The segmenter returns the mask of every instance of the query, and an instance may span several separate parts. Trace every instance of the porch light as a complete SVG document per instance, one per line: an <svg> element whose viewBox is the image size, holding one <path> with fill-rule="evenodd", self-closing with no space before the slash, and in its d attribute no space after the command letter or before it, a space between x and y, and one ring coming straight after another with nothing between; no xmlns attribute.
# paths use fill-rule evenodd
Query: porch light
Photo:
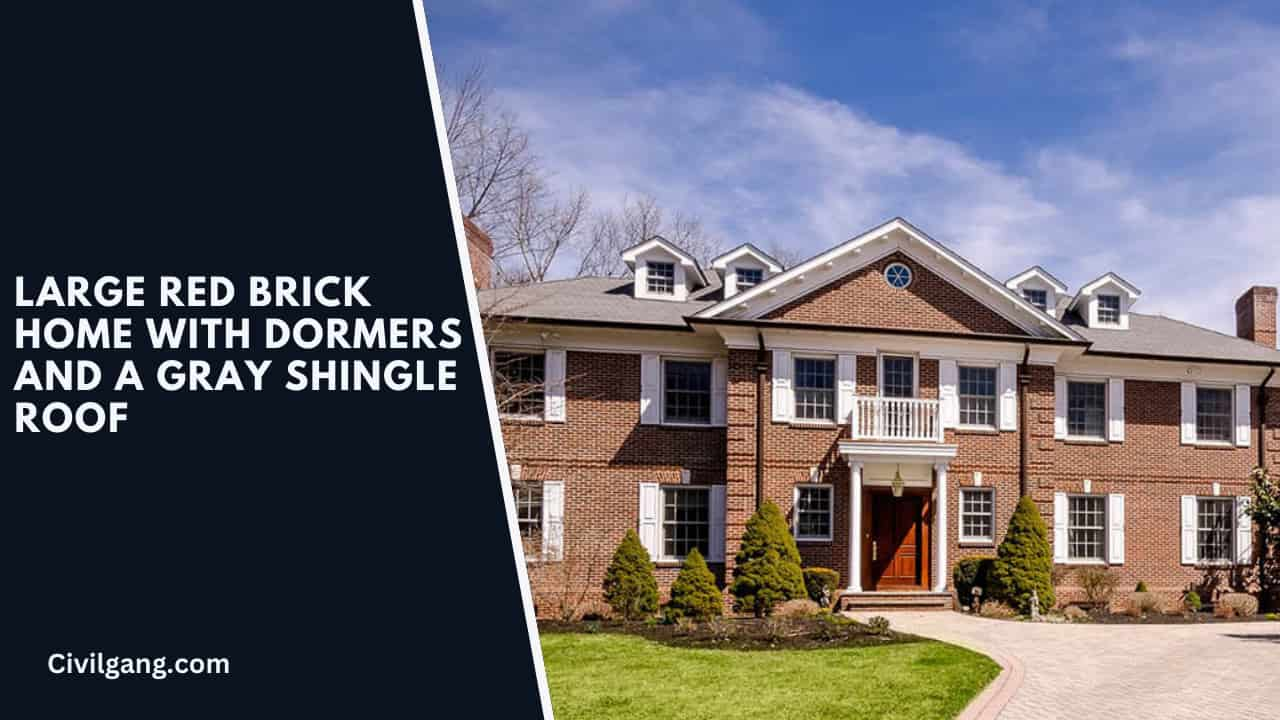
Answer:
<svg viewBox="0 0 1280 720"><path fill-rule="evenodd" d="M900 463L896 469L894 478L891 485L892 493L895 498L902 498L904 487L904 482L900 470Z"/></svg>

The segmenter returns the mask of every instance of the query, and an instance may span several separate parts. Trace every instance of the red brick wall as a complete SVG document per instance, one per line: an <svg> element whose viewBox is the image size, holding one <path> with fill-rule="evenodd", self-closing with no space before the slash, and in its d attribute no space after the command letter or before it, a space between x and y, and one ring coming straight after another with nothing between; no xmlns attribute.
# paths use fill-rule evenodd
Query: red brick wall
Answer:
<svg viewBox="0 0 1280 720"><path fill-rule="evenodd" d="M464 218L464 226L468 249L468 255L472 271L473 282L476 288L483 289L491 287L492 283L493 245L489 236L468 218Z"/></svg>
<svg viewBox="0 0 1280 720"><path fill-rule="evenodd" d="M900 253L893 253L850 275L820 288L766 315L768 319L849 326L876 327L950 332L1024 335L1024 331L942 278ZM913 283L903 290L891 288L884 280L883 269L892 262L906 263L913 270Z"/></svg>

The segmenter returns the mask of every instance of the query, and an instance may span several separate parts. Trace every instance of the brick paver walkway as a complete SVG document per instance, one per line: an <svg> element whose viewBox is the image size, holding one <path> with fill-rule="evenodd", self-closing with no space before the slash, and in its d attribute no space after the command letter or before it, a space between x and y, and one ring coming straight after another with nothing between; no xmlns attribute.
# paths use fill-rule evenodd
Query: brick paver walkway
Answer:
<svg viewBox="0 0 1280 720"><path fill-rule="evenodd" d="M976 618L952 612L880 613L889 618L894 629L930 637L975 649L1001 661L1009 672L1003 677L1005 693L1013 692L999 718L1007 720L1096 717L1202 720L1206 717L1280 718L1280 622L1225 623L1151 626L1023 623Z"/></svg>

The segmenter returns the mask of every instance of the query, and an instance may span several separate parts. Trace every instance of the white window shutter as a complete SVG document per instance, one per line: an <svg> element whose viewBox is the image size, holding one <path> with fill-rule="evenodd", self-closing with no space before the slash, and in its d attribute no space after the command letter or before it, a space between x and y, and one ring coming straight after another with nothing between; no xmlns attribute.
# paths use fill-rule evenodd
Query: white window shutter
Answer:
<svg viewBox="0 0 1280 720"><path fill-rule="evenodd" d="M542 517L542 559L549 561L558 561L563 559L564 503L564 483L560 481L545 481L542 485L543 498Z"/></svg>
<svg viewBox="0 0 1280 720"><path fill-rule="evenodd" d="M660 491L658 483L646 483L639 483L639 523L638 532L642 544L650 554L651 559L655 560L659 559L660 542L659 527Z"/></svg>
<svg viewBox="0 0 1280 720"><path fill-rule="evenodd" d="M1065 492L1055 492L1054 497L1053 538L1054 563L1064 563L1068 561L1067 538L1068 504L1068 498Z"/></svg>
<svg viewBox="0 0 1280 720"><path fill-rule="evenodd" d="M942 423L944 428L955 428L959 423L958 384L958 364L956 360L944 359L939 361L939 396L941 404Z"/></svg>
<svg viewBox="0 0 1280 720"><path fill-rule="evenodd" d="M1011 362L1002 362L999 367L1000 401L1000 430L1005 431L1014 431L1018 429L1017 386L1017 365Z"/></svg>
<svg viewBox="0 0 1280 720"><path fill-rule="evenodd" d="M1249 511L1251 500L1250 496L1241 496L1236 498L1236 536L1235 540L1236 558L1237 563L1241 565L1249 565L1253 562L1252 557L1253 542L1252 521Z"/></svg>
<svg viewBox="0 0 1280 720"><path fill-rule="evenodd" d="M1249 447L1251 442L1252 416L1252 398L1250 385L1236 385L1235 417L1236 427L1236 446L1241 447Z"/></svg>
<svg viewBox="0 0 1280 720"><path fill-rule="evenodd" d="M1108 382L1108 402L1107 406L1108 418L1108 440L1112 442L1123 442L1125 438L1125 380L1121 378L1111 378Z"/></svg>
<svg viewBox="0 0 1280 720"><path fill-rule="evenodd" d="M1197 546L1197 532L1196 497L1191 495L1185 495L1180 497L1181 511L1181 563L1185 565L1192 565L1196 564Z"/></svg>
<svg viewBox="0 0 1280 720"><path fill-rule="evenodd" d="M709 557L706 559L710 562L724 562L725 556L726 485L711 485L710 492L710 518Z"/></svg>
<svg viewBox="0 0 1280 720"><path fill-rule="evenodd" d="M1066 377L1059 376L1055 378L1055 409L1054 432L1055 439L1065 439L1068 434L1068 381Z"/></svg>
<svg viewBox="0 0 1280 720"><path fill-rule="evenodd" d="M641 379L640 420L642 425L655 425L660 423L661 367L661 360L658 354L643 354L641 358Z"/></svg>
<svg viewBox="0 0 1280 720"><path fill-rule="evenodd" d="M793 394L792 384L793 368L790 351L774 350L773 355L772 382L772 421L777 422L789 422L792 418Z"/></svg>
<svg viewBox="0 0 1280 720"><path fill-rule="evenodd" d="M715 358L711 363L711 424L717 426L724 426L727 422L727 378L728 362L727 358Z"/></svg>
<svg viewBox="0 0 1280 720"><path fill-rule="evenodd" d="M1181 443L1186 445L1195 444L1197 437L1197 427L1196 423L1197 409L1197 395L1195 382L1182 382L1181 387Z"/></svg>
<svg viewBox="0 0 1280 720"><path fill-rule="evenodd" d="M1108 540L1108 562L1112 564L1123 564L1125 560L1125 495L1113 493L1108 495L1108 507L1107 511L1109 531Z"/></svg>
<svg viewBox="0 0 1280 720"><path fill-rule="evenodd" d="M837 422L843 424L851 422L854 409L856 390L856 355L838 355L837 367L838 411Z"/></svg>
<svg viewBox="0 0 1280 720"><path fill-rule="evenodd" d="M544 364L544 419L549 422L565 422L566 416L565 382L567 358L566 351L561 349L550 349L545 351Z"/></svg>

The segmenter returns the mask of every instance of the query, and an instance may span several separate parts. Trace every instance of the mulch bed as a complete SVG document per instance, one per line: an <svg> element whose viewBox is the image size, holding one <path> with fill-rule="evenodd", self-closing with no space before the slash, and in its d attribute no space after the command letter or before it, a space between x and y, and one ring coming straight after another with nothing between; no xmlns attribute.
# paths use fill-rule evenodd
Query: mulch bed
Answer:
<svg viewBox="0 0 1280 720"><path fill-rule="evenodd" d="M541 633L610 633L634 635L674 647L746 650L776 650L879 646L923 641L919 637L890 630L880 633L872 632L866 625L838 615L819 615L807 617L780 617L760 619L747 617L731 617L705 623L670 624L638 621L627 623L612 620L568 622L556 621L539 621L538 626Z"/></svg>
<svg viewBox="0 0 1280 720"><path fill-rule="evenodd" d="M1095 610L1089 612L1088 622L1099 624L1130 624L1149 625L1257 622L1267 620L1263 614L1249 617L1219 618L1207 612L1175 614L1168 615L1156 613L1137 617L1121 613L1111 613L1105 610Z"/></svg>

